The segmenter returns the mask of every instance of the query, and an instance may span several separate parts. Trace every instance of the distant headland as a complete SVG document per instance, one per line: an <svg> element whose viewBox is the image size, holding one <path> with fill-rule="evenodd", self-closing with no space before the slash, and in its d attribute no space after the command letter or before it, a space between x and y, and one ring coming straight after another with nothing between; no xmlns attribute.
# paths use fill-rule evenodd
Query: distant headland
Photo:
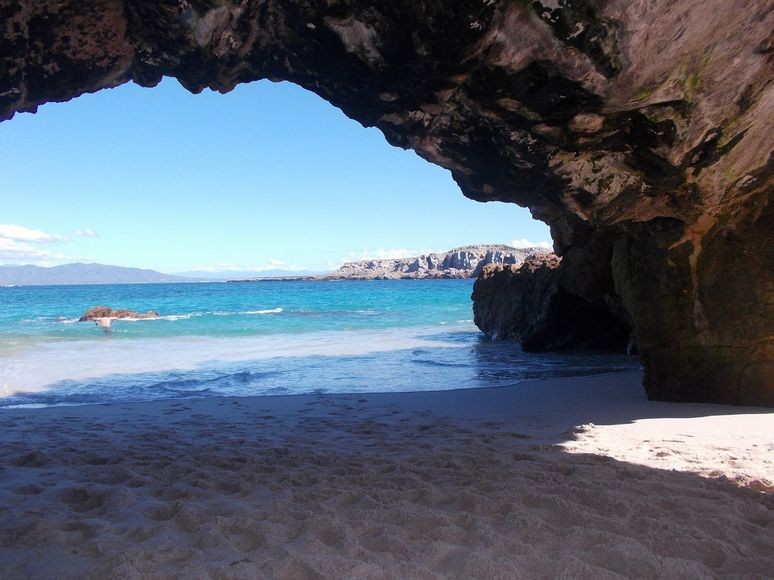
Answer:
<svg viewBox="0 0 774 580"><path fill-rule="evenodd" d="M474 278L488 264L507 264L520 265L527 257L541 253L550 253L546 249L537 247L529 248L516 248L505 245L474 245L461 247L443 252L424 254L416 257L393 259L364 260L345 263L337 270L331 273L312 276L274 277L266 277L229 280L231 282L250 282L294 279L299 280L374 280Z"/></svg>

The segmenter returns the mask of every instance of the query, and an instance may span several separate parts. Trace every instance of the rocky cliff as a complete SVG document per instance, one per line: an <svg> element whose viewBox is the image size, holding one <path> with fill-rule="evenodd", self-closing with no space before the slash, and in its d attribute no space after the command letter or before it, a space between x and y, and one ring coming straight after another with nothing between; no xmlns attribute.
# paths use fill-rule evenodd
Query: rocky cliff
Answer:
<svg viewBox="0 0 774 580"><path fill-rule="evenodd" d="M774 404L774 284L772 119L774 115L774 8L769 0L586 0L459 0L328 1L280 0L0 0L0 118L129 81L152 87L168 74L196 93L207 87L225 93L237 84L263 78L292 81L320 95L366 126L377 126L392 145L412 149L429 161L449 169L465 196L481 201L497 200L518 203L551 226L556 251L562 256L562 290L587 302L619 304L630 320L645 367L645 386L650 398Z"/></svg>
<svg viewBox="0 0 774 580"><path fill-rule="evenodd" d="M631 325L625 313L614 305L603 301L594 303L568 291L563 286L563 272L559 258L553 254L542 253L529 256L520 264L494 264L485 266L478 275L472 295L475 324L492 339L517 339L525 351L537 351L570 349L613 350L632 353L635 347L631 334Z"/></svg>
<svg viewBox="0 0 774 580"><path fill-rule="evenodd" d="M486 265L521 265L527 257L547 252L539 248L518 249L502 245L479 245L458 248L441 253L432 253L411 258L397 259L368 260L345 263L336 271L316 278L327 280L354 279L362 280L375 279L422 279L445 278L470 278L478 276Z"/></svg>

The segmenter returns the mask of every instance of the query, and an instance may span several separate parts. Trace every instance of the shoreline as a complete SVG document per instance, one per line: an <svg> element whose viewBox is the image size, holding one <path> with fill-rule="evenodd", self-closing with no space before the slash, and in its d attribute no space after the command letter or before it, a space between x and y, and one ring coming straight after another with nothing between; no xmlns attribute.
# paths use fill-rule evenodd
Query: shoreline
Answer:
<svg viewBox="0 0 774 580"><path fill-rule="evenodd" d="M441 389L394 391L344 392L337 393L329 392L309 392L250 395L228 395L173 397L133 401L87 402L83 403L41 405L0 407L0 419L3 412L21 411L38 411L46 409L65 409L81 407L111 407L121 405L138 405L154 403L166 403L204 401L215 399L248 399L312 397L330 397L377 396L393 395L399 397L403 395L418 395L430 393L454 393L464 391L494 391L504 389L515 389L533 383L560 381L572 379L589 379L611 375L620 375L630 372L634 373L642 371L630 369L613 369L588 374L560 377L528 378L506 385L465 387L457 387ZM767 407L739 407L745 409L749 409L753 412L757 409L763 409L765 414Z"/></svg>
<svg viewBox="0 0 774 580"><path fill-rule="evenodd" d="M0 411L0 563L8 578L169 576L193 578L448 577L662 576L767 575L774 566L774 410L646 401L639 370L591 376L531 381L512 386L403 393L285 395L152 401Z"/></svg>
<svg viewBox="0 0 774 580"><path fill-rule="evenodd" d="M118 335L124 329L117 323L115 335L34 342L14 347L0 358L0 404L4 408L26 404L91 403L136 401L195 396L200 391L206 396L298 394L331 391L356 393L367 391L400 392L421 389L473 388L511 384L541 376L574 375L638 367L639 362L624 355L543 353L535 355L522 353L507 343L490 343L470 322L460 320L446 325L424 325L362 329L337 329L295 333L240 336L145 336ZM132 332L136 323L125 323Z"/></svg>

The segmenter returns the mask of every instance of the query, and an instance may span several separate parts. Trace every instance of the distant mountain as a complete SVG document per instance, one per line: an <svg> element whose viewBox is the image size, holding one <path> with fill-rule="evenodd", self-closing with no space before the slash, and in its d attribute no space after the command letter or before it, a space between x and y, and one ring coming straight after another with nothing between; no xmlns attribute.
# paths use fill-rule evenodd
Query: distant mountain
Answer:
<svg viewBox="0 0 774 580"><path fill-rule="evenodd" d="M92 284L155 283L193 282L195 279L161 273L154 270L122 267L98 264L74 263L51 267L42 267L31 265L0 265L0 286L17 285L59 285Z"/></svg>

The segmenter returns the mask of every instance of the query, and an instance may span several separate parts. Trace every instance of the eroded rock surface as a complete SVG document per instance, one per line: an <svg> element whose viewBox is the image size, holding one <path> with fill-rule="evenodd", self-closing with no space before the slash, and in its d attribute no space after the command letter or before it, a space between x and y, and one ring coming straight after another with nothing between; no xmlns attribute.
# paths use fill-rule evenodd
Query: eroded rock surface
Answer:
<svg viewBox="0 0 774 580"><path fill-rule="evenodd" d="M529 256L521 265L491 265L484 268L475 283L472 297L474 304L474 323L493 339L517 339L526 351L560 350L565 349L616 350L623 352L631 349L630 338L631 329L624 314L603 301L594 302L567 291L563 285L563 272L559 258L554 255Z"/></svg>
<svg viewBox="0 0 774 580"><path fill-rule="evenodd" d="M539 248L529 248L521 249L500 245L480 245L457 248L446 252L432 253L411 258L393 259L367 260L346 263L332 273L316 277L325 280L354 279L362 280L377 279L423 279L446 278L474 278L487 266L496 264L505 265L520 265L529 257L547 252Z"/></svg>
<svg viewBox="0 0 774 580"><path fill-rule="evenodd" d="M393 0L389 2L280 0L0 0L0 118L129 81L151 87L170 74L194 93L208 87L225 93L237 84L263 78L292 81L322 96L365 125L379 127L392 145L413 149L427 160L449 169L465 195L480 201L497 200L518 203L549 224L562 265L565 290L582 298L611 293L629 317L646 369L645 387L652 398L774 405L774 302L772 224L772 153L774 8L769 0L699 0L487 1Z"/></svg>

